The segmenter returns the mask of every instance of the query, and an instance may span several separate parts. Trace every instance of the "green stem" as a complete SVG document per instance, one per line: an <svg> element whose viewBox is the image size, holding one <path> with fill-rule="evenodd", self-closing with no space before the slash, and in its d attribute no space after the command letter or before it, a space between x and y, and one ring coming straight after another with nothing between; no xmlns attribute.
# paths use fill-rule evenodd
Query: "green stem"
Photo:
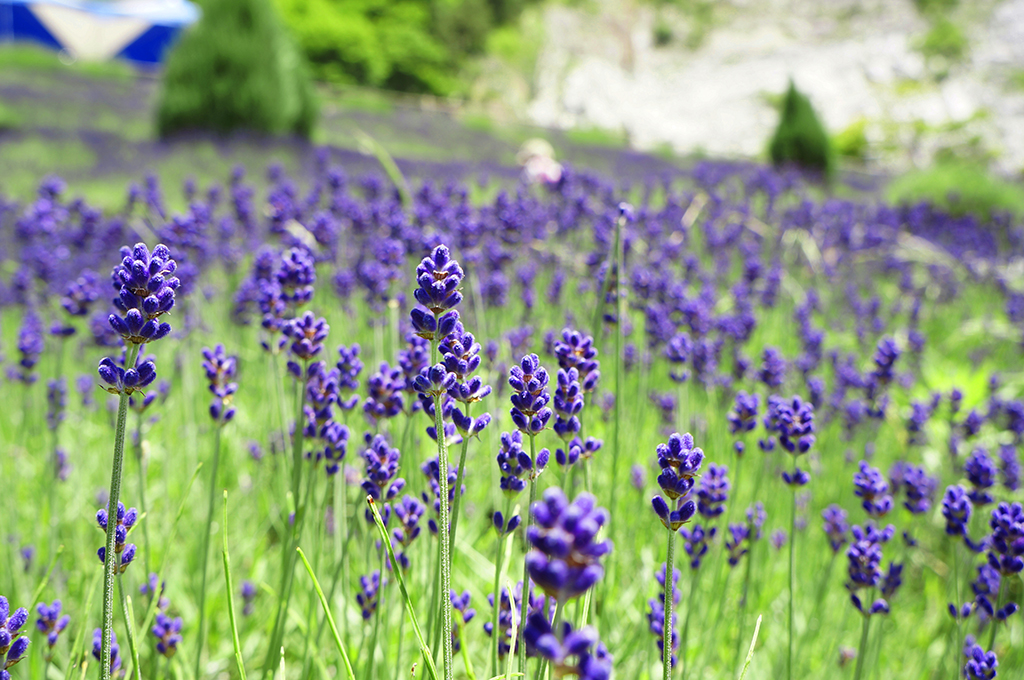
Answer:
<svg viewBox="0 0 1024 680"><path fill-rule="evenodd" d="M435 427L437 442L439 474L439 526L440 560L439 606L443 679L453 680L453 650L451 637L452 617L449 595L451 588L451 553L450 548L451 532L447 482L448 466L448 450L445 436L444 425L442 395L438 393L434 395ZM436 364L439 338L435 337L431 342L432 362ZM458 487L454 494L458 496Z"/></svg>
<svg viewBox="0 0 1024 680"><path fill-rule="evenodd" d="M530 596L530 590L529 586L530 580L526 563L526 556L529 547L524 545L524 557L521 602L520 607L520 620L517 641L520 673L525 677L527 664L526 655L526 647L524 637L524 632ZM523 528L524 541L532 521L532 506L536 500L536 480L531 477L530 484L529 504L526 510L526 517ZM531 459L536 461L535 442L535 435L530 435Z"/></svg>
<svg viewBox="0 0 1024 680"><path fill-rule="evenodd" d="M701 571L697 569L692 571L690 590L688 597L687 610L679 646L680 650L679 655L679 660L683 667L683 678L685 679L690 670L690 666L686 661L686 653L688 642L688 634L690 623L694 608L696 591L698 591L699 578Z"/></svg>
<svg viewBox="0 0 1024 680"><path fill-rule="evenodd" d="M101 641L101 680L110 680L111 639L113 624L113 596L116 566L118 555L115 551L115 530L117 526L117 512L120 499L124 452L124 442L129 395L123 392L119 395L119 402L115 433L115 444L109 492L104 569L104 593ZM125 367L133 367L138 356L139 346L129 342L126 351Z"/></svg>
<svg viewBox="0 0 1024 680"><path fill-rule="evenodd" d="M151 563L151 544L148 533L148 504L146 498L146 477L143 459L142 429L143 415L137 412L135 453L137 462L140 498L142 513L147 519L142 524L144 542L143 551L145 571L147 575L151 573L150 567Z"/></svg>
<svg viewBox="0 0 1024 680"><path fill-rule="evenodd" d="M496 545L496 553L493 586L492 590L494 599L492 618L491 653L490 677L494 677L499 674L498 659L498 651L500 634L499 625L499 616L501 604L500 577L504 559L505 536L499 535ZM505 522L508 521L510 499L506 499L503 516Z"/></svg>
<svg viewBox="0 0 1024 680"><path fill-rule="evenodd" d="M214 448L208 497L207 519L203 536L203 545L201 558L200 579L200 591L198 607L199 631L196 643L195 674L196 679L203 677L201 671L201 658L206 635L205 603L206 597L207 572L210 542L210 535L214 516L220 454L221 448L221 436L222 428L218 422L214 435Z"/></svg>
<svg viewBox="0 0 1024 680"><path fill-rule="evenodd" d="M374 502L372 497L367 496L367 502L372 512L374 521L391 562L393 572L396 576L407 612L415 634L420 645L420 650L429 674L433 680L438 680L436 667L433 660L433 656L425 641L415 613L415 609L413 605L397 560L394 553L393 545ZM335 629L335 635L337 640L337 634Z"/></svg>
<svg viewBox="0 0 1024 680"><path fill-rule="evenodd" d="M994 647L998 624L998 620L994 617L992 617L989 623L990 627L990 635L987 649L994 652ZM1000 588L997 597L995 612L998 612L1002 608L1003 596L1004 592L1009 585L1003 582L1002 576L1000 576Z"/></svg>
<svg viewBox="0 0 1024 680"><path fill-rule="evenodd" d="M127 635L130 653L134 669L132 674L136 680L141 680L141 670L137 646L134 633L134 627L133 614L130 599L126 597L123 585L122 574L118 572L117 577L118 588Z"/></svg>
<svg viewBox="0 0 1024 680"><path fill-rule="evenodd" d="M377 605L374 611L374 625L369 647L369 658L367 661L367 667L366 678L374 678L377 646L381 622L383 615L382 608L385 584L385 558L386 552L381 545L380 555L379 578L379 583L377 593Z"/></svg>
<svg viewBox="0 0 1024 680"><path fill-rule="evenodd" d="M795 567L796 512L796 487L793 487L789 547L789 571L788 588L789 592L788 613L788 646L787 679L792 680L793 674L794 628Z"/></svg>
<svg viewBox="0 0 1024 680"><path fill-rule="evenodd" d="M334 638L336 646L343 660L346 669L346 673L349 680L355 680L355 675L344 644L340 636L332 614L330 610L330 606L325 596L313 569L301 549L302 548L295 548L313 582L315 590L318 596ZM283 653L281 656L281 662L283 665ZM432 677L436 678L436 674L432 674Z"/></svg>
<svg viewBox="0 0 1024 680"><path fill-rule="evenodd" d="M739 663L742 646L742 640L745 612L747 604L752 571L752 565L754 545L753 541L749 539L748 544L748 551L746 555L746 564L744 580L737 619L739 623L739 631L737 634L736 646L732 668L736 669ZM749 536L752 539L753 535Z"/></svg>
<svg viewBox="0 0 1024 680"><path fill-rule="evenodd" d="M227 537L227 490L223 491L223 524L222 528L223 546L222 551L226 590L228 603L228 611L231 630L235 661L240 680L246 680L246 676L237 628L233 597L233 585L230 567L230 561Z"/></svg>
<svg viewBox="0 0 1024 680"><path fill-rule="evenodd" d="M959 579L959 540L953 540L952 545L954 560L954 583L956 598L957 617L955 617L957 634L956 645L954 651L954 680L959 680L960 676L959 658L963 645L962 627L960 613L961 604L961 599Z"/></svg>
<svg viewBox="0 0 1024 680"><path fill-rule="evenodd" d="M662 657L663 665L663 680L670 680L672 675L672 613L674 601L673 596L673 584L675 549L675 531L668 529L668 548L665 577L664 592L663 651ZM681 658L685 650L681 644L680 649Z"/></svg>
<svg viewBox="0 0 1024 680"><path fill-rule="evenodd" d="M860 680L864 664L864 660L867 654L867 647L870 619L870 615L863 615L863 622L859 648L857 651L857 662L854 675L854 680Z"/></svg>
<svg viewBox="0 0 1024 680"><path fill-rule="evenodd" d="M457 528L459 521L461 502L461 491L463 483L465 466L467 455L469 440L468 436L463 439L458 466L457 477L454 493L454 503L452 512L451 527L451 532L449 546L449 554L454 554ZM467 403L465 405L467 418L470 414L470 410L471 404Z"/></svg>

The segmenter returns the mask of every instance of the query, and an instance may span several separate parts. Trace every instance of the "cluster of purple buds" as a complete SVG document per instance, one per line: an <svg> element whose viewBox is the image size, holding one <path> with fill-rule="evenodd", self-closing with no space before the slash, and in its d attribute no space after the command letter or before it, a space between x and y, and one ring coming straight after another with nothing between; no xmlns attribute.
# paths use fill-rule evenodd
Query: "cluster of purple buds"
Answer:
<svg viewBox="0 0 1024 680"><path fill-rule="evenodd" d="M358 405L359 397L355 392L359 387L358 377L362 370L364 365L359 357L361 349L359 344L353 344L350 348L340 344L337 349L339 357L336 367L338 371L339 383L338 387L339 393L338 406L345 411L350 411Z"/></svg>
<svg viewBox="0 0 1024 680"><path fill-rule="evenodd" d="M761 539L763 535L763 526L766 520L766 513L762 503L758 502L746 510L746 522L742 524L738 523L731 523L728 528L730 536L726 539L725 547L729 555L728 560L730 567L735 567L743 556L747 554L753 546L754 542Z"/></svg>
<svg viewBox="0 0 1024 680"><path fill-rule="evenodd" d="M31 640L19 633L29 618L26 608L19 608L11 614L7 597L0 596L0 663L0 680L10 680L8 670L24 658Z"/></svg>
<svg viewBox="0 0 1024 680"><path fill-rule="evenodd" d="M410 313L414 332L420 337L433 341L437 341L451 334L455 329L459 313L453 309L462 302L462 295L458 289L464 277L464 273L458 262L451 258L449 249L443 244L435 247L431 254L423 259L416 268L417 286L414 295L416 301L431 313L415 307Z"/></svg>
<svg viewBox="0 0 1024 680"><path fill-rule="evenodd" d="M395 557L403 571L407 571L411 565L406 551L421 533L419 522L426 510L425 506L415 497L407 494L399 501L394 504L393 509L399 525L393 529L392 533L395 544L400 545L402 549Z"/></svg>
<svg viewBox="0 0 1024 680"><path fill-rule="evenodd" d="M115 532L115 553L120 559L115 567L120 573L124 572L135 557L137 548L134 544L126 543L128 534L136 524L139 515L135 508L126 509L123 503L119 501L118 505ZM99 526L105 533L108 526L108 509L101 509L97 511L96 519ZM105 562L106 554L106 547L102 546L97 552L100 562Z"/></svg>
<svg viewBox="0 0 1024 680"><path fill-rule="evenodd" d="M378 606L381 583L381 575L380 571L375 571L368 576L361 576L359 580L360 589L357 595L357 602L361 609L361 615L364 620L368 620L372 617Z"/></svg>
<svg viewBox="0 0 1024 680"><path fill-rule="evenodd" d="M656 636L659 653L659 657L663 658L664 653L665 585L667 566L664 562L660 569L656 572L655 576L659 585L658 596L648 601L650 609L647 615L650 632ZM677 658L676 654L679 644L677 607L681 601L682 594L677 585L682 573L674 567L672 577L672 585L673 609L671 621L671 643L672 647L671 664L674 668L677 664Z"/></svg>
<svg viewBox="0 0 1024 680"><path fill-rule="evenodd" d="M1024 509L1019 502L1010 503L999 503L992 513L990 521L991 534L988 539L988 563L1003 576L1012 576L1024 572Z"/></svg>
<svg viewBox="0 0 1024 680"><path fill-rule="evenodd" d="M177 652L177 646L182 640L181 631L184 623L180 617L172 618L162 612L157 612L155 619L155 623L151 629L151 633L157 640L156 648L158 653L167 658L171 658Z"/></svg>
<svg viewBox="0 0 1024 680"><path fill-rule="evenodd" d="M165 337L172 329L168 323L160 321L160 317L172 309L175 302L175 292L180 284L179 279L173 275L178 267L166 245L159 244L150 252L144 243L139 243L130 249L126 246L121 248L122 262L112 270L112 282L119 295L113 301L119 312L109 316L108 320L112 329L122 337L126 344L142 345Z"/></svg>
<svg viewBox="0 0 1024 680"><path fill-rule="evenodd" d="M156 380L156 369L154 360L140 356L136 359L136 366L125 369L113 359L105 357L99 362L98 371L99 376L107 385L103 389L112 394L122 394L131 395L137 392L142 392Z"/></svg>
<svg viewBox="0 0 1024 680"><path fill-rule="evenodd" d="M452 408L451 419L460 435L464 438L479 436L492 420L488 412L474 418L469 415L468 405L480 401L492 392L490 385L485 385L480 377L471 375L480 365L480 347L473 335L465 330L461 323L457 323L453 332L442 341L439 346L444 365L451 375L455 376L455 383L446 391L450 398L465 405L466 413L458 405Z"/></svg>
<svg viewBox="0 0 1024 680"><path fill-rule="evenodd" d="M895 494L902 489L905 493L904 507L913 514L924 514L931 509L938 483L937 479L928 475L923 467L911 465L907 463L897 462L889 471L889 482L892 490Z"/></svg>
<svg viewBox="0 0 1024 680"><path fill-rule="evenodd" d="M697 509L701 516L710 520L719 516L726 510L725 505L731 485L727 475L729 468L711 463L708 468L707 473L701 477L701 484L697 491L698 501Z"/></svg>
<svg viewBox="0 0 1024 680"><path fill-rule="evenodd" d="M785 380L787 368L787 362L776 348L770 347L766 347L763 352L763 361L762 365L757 372L757 380L763 383L771 390L775 390L781 387Z"/></svg>
<svg viewBox="0 0 1024 680"><path fill-rule="evenodd" d="M727 415L730 434L740 436L756 428L760 404L760 397L757 393L749 394L741 390L736 396L732 410ZM745 443L739 439L733 444L738 456L743 454L745 447Z"/></svg>
<svg viewBox="0 0 1024 680"><path fill-rule="evenodd" d="M579 381L579 375L576 368L559 369L556 378L556 387L553 397L553 405L556 418L553 430L563 441L568 442L580 432L581 424L578 416L584 405L584 400Z"/></svg>
<svg viewBox="0 0 1024 680"><path fill-rule="evenodd" d="M212 419L221 426L231 421L235 414L235 409L231 404L238 387L234 381L237 370L237 357L226 355L223 344L218 344L212 349L204 347L202 351L203 359L202 367L209 383L209 390L214 395L214 399L211 403L209 411Z"/></svg>
<svg viewBox="0 0 1024 680"><path fill-rule="evenodd" d="M73 281L68 284L65 294L60 301L61 305L67 314L73 317L84 317L89 315L92 307L99 298L100 294L99 285L99 278L95 272L86 269Z"/></svg>
<svg viewBox="0 0 1024 680"><path fill-rule="evenodd" d="M61 614L62 604L60 600L56 600L48 606L45 602L37 604L37 614L36 629L47 636L48 649L46 655L48 660L52 660L53 648L57 644L60 635L70 622L70 616Z"/></svg>
<svg viewBox="0 0 1024 680"><path fill-rule="evenodd" d="M244 616L251 616L254 610L255 600L258 592L256 586L250 581L247 580L242 583L240 594L243 600L243 608L242 612Z"/></svg>
<svg viewBox="0 0 1024 680"><path fill-rule="evenodd" d="M157 573L150 573L146 582L139 587L139 592L143 595L148 595L151 601L153 597L158 597L157 605L157 609L161 611L168 609L170 605L168 598L164 596L166 584L159 580Z"/></svg>
<svg viewBox="0 0 1024 680"><path fill-rule="evenodd" d="M847 514L845 510L836 504L832 504L822 512L824 532L828 538L830 547L833 553L837 554L848 541L849 526L847 522Z"/></svg>
<svg viewBox="0 0 1024 680"><path fill-rule="evenodd" d="M968 538L968 526L973 510L973 505L966 491L960 485L950 485L946 490L943 499L943 505L942 514L946 521L946 534L952 536L962 536Z"/></svg>
<svg viewBox="0 0 1024 680"><path fill-rule="evenodd" d="M689 496L694 484L694 477L698 474L704 458L704 452L699 448L695 447L693 437L688 433L681 435L674 433L669 438L667 443L658 445L657 450L658 463L661 470L657 480L662 491L668 498L668 502L660 495L653 496L652 503L655 512L669 531L676 531L693 517L697 509L696 504Z"/></svg>
<svg viewBox="0 0 1024 680"><path fill-rule="evenodd" d="M363 490L376 501L389 501L397 497L405 485L405 480L397 477L400 465L400 453L398 449L390 446L384 435L378 434L367 441L368 446L361 454L366 466L366 476L361 483ZM386 523L390 513L390 505L386 502L381 509L382 517ZM373 522L372 514L368 508L366 514L366 519L369 524Z"/></svg>
<svg viewBox="0 0 1024 680"><path fill-rule="evenodd" d="M377 373L371 375L367 381L367 396L363 405L363 410L371 424L375 424L381 420L395 417L403 411L405 405L404 396L405 380L400 368L393 368L386 362L382 362Z"/></svg>
<svg viewBox="0 0 1024 680"><path fill-rule="evenodd" d="M291 339L290 352L293 358L288 361L288 370L290 375L297 379L303 379L303 372L298 361L306 363L315 359L323 349L323 344L329 333L330 328L323 317L318 318L310 311L306 311L300 316L290 320L282 329L285 336Z"/></svg>
<svg viewBox="0 0 1024 680"><path fill-rule="evenodd" d="M501 475L500 487L504 494L511 498L525 490L529 482L536 479L546 467L550 456L549 450L545 448L538 452L535 460L523 449L522 432L517 430L513 432L503 432L500 438L500 449L496 458Z"/></svg>
<svg viewBox="0 0 1024 680"><path fill-rule="evenodd" d="M706 528L700 524L696 524L690 529L684 527L679 531L684 540L684 548L690 559L690 565L691 569L695 570L699 568L712 540L717 535L717 527L710 527Z"/></svg>
<svg viewBox="0 0 1024 680"><path fill-rule="evenodd" d="M517 647L518 643L512 636L513 616L517 622L520 614L519 607L521 601L523 586L520 580L515 586L513 591L514 601L510 598L507 586L501 589L498 616L498 627L499 631L498 650L499 658L504 658ZM527 618L536 613L541 613L545 611L547 602L546 596L534 594L533 583L530 585ZM489 621L483 624L483 629L488 638L493 635L493 623ZM489 608L494 609L494 593L489 593L488 598ZM530 645L527 648L527 656L535 656Z"/></svg>
<svg viewBox="0 0 1024 680"><path fill-rule="evenodd" d="M605 573L600 559L612 551L611 541L598 539L598 535L608 519L607 510L596 506L596 497L586 493L580 494L571 504L559 488L547 489L542 500L533 504L531 510L534 524L527 529L527 539L532 548L526 558L526 566L530 577L539 588L559 602L564 603L581 595L599 581Z"/></svg>
<svg viewBox="0 0 1024 680"><path fill-rule="evenodd" d="M115 632L111 630L110 665L110 678L120 678L124 676L125 672L122 666L121 661L120 650ZM92 655L97 662L101 662L102 642L102 630L98 628L94 629L92 645Z"/></svg>
<svg viewBox="0 0 1024 680"><path fill-rule="evenodd" d="M562 332L562 340L554 342L553 349L559 367L564 370L576 369L581 391L585 393L593 392L596 388L600 377L600 363L597 358L598 351L594 344L592 336L565 327Z"/></svg>
<svg viewBox="0 0 1024 680"><path fill-rule="evenodd" d="M42 326L37 316L30 312L26 314L18 334L17 347L20 357L17 365L9 372L8 377L13 380L19 381L26 385L35 383L38 378L35 372L35 368L39 361L40 356L45 349L45 343Z"/></svg>
<svg viewBox="0 0 1024 680"><path fill-rule="evenodd" d="M581 459L586 460L591 460L594 456L603 446L603 441L589 436L585 440L581 441L579 437L573 438L564 449L560 448L556 449L555 456L557 463L562 467L570 467Z"/></svg>
<svg viewBox="0 0 1024 680"><path fill-rule="evenodd" d="M462 628L472 620L476 614L475 610L470 607L471 597L469 591L465 591L460 595L452 589L449 593L450 604L457 616L453 616L453 621L451 634L452 638L453 650L457 654L461 649L461 634Z"/></svg>
<svg viewBox="0 0 1024 680"><path fill-rule="evenodd" d="M512 405L510 412L513 422L520 431L529 436L534 436L546 428L553 412L547 405L551 399L548 390L548 373L540 365L539 359L535 353L523 357L520 364L511 368L508 382L513 391L510 398Z"/></svg>
<svg viewBox="0 0 1024 680"><path fill-rule="evenodd" d="M1021 472L1021 465L1017 449L1017 447L1011 444L1000 446L999 454L1000 464L1000 472L1003 486L1009 491L1016 491L1020 488Z"/></svg>
<svg viewBox="0 0 1024 680"><path fill-rule="evenodd" d="M893 499L889 491L889 483L877 468L869 466L867 462L862 460L859 466L859 471L853 474L853 480L856 496L862 499L862 506L869 517L877 519L883 517L893 509Z"/></svg>
<svg viewBox="0 0 1024 680"><path fill-rule="evenodd" d="M895 530L891 524L880 531L874 524L870 523L863 527L855 525L851 528L852 540L847 551L849 580L846 585L851 594L851 602L865 616L890 613L887 599L895 593L901 583L902 565L890 563L888 572L883 573L881 566L883 555L882 546L893 537ZM860 590L878 588L882 595L869 605L865 605L858 594Z"/></svg>
<svg viewBox="0 0 1024 680"><path fill-rule="evenodd" d="M67 401L67 394L66 379L62 376L47 382L47 413L46 415L47 427L52 431L56 430L64 420Z"/></svg>
<svg viewBox="0 0 1024 680"><path fill-rule="evenodd" d="M974 637L969 635L965 641L964 654L967 659L963 667L963 677L967 680L992 680L997 676L998 660L994 651L986 651L976 643Z"/></svg>
<svg viewBox="0 0 1024 680"><path fill-rule="evenodd" d="M673 381L681 383L689 379L690 373L685 366L690 357L693 347L690 337L687 333L683 332L672 336L667 343L664 351L664 355L672 366L669 376Z"/></svg>
<svg viewBox="0 0 1024 680"><path fill-rule="evenodd" d="M983 448L977 448L968 458L964 465L964 472L972 487L968 492L968 497L975 506L984 506L994 502L994 498L990 492L996 483L997 468L994 462Z"/></svg>
<svg viewBox="0 0 1024 680"><path fill-rule="evenodd" d="M304 249L298 248L291 248L282 254L278 268L275 274L276 281L280 288L280 297L292 310L312 301L316 279L315 264L312 255Z"/></svg>
<svg viewBox="0 0 1024 680"><path fill-rule="evenodd" d="M541 613L534 613L528 617L524 634L526 644L535 650L538 656L550 662L554 676L574 675L580 680L610 680L612 672L612 656L600 641L596 630L588 626L576 631L568 621L561 623L561 630L556 634L548 617Z"/></svg>
<svg viewBox="0 0 1024 680"><path fill-rule="evenodd" d="M977 566L978 576L972 584L972 590L975 596L974 601L963 604L959 610L953 603L949 603L949 611L954 619L965 619L976 611L985 619L993 619L1000 622L1004 621L1019 610L1019 606L1015 602L1010 602L997 610L996 607L1002 583L1002 577L999 571L986 563Z"/></svg>

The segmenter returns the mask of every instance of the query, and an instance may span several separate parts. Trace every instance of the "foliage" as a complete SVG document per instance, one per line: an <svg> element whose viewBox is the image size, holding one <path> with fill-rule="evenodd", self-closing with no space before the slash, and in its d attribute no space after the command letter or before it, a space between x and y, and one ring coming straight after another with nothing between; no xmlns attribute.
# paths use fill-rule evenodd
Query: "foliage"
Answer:
<svg viewBox="0 0 1024 680"><path fill-rule="evenodd" d="M936 21L929 30L921 39L917 46L918 50L927 58L941 57L953 62L960 61L966 55L969 45L968 40L956 23L944 18Z"/></svg>
<svg viewBox="0 0 1024 680"><path fill-rule="evenodd" d="M956 8L959 4L959 0L914 0L914 3L920 13L927 16L934 16L946 13Z"/></svg>
<svg viewBox="0 0 1024 680"><path fill-rule="evenodd" d="M833 152L829 138L809 99L799 91L791 80L780 110L780 121L769 143L769 155L774 165L778 166L790 164L829 175L834 165Z"/></svg>
<svg viewBox="0 0 1024 680"><path fill-rule="evenodd" d="M325 0L277 0L285 19L319 77L338 82L364 84L396 90L444 95L452 93L459 85L455 74L467 57L482 53L494 28L514 23L527 0Z"/></svg>
<svg viewBox="0 0 1024 680"><path fill-rule="evenodd" d="M190 130L210 130L222 133L244 130L273 134L291 133L306 137L310 135L317 115L314 91L303 61L280 22L268 0L211 0L204 5L203 17L181 40L168 59L157 117L158 132L163 136Z"/></svg>
<svg viewBox="0 0 1024 680"><path fill-rule="evenodd" d="M979 165L967 163L946 162L927 169L908 173L894 180L888 189L887 197L892 203L908 204L924 202L933 204L958 215L969 214L988 216L996 212L1010 212L1016 215L1024 215L1024 186L993 175Z"/></svg>
<svg viewBox="0 0 1024 680"><path fill-rule="evenodd" d="M833 140L833 145L838 155L862 161L866 158L869 145L866 134L867 121L863 118L859 118L835 136Z"/></svg>

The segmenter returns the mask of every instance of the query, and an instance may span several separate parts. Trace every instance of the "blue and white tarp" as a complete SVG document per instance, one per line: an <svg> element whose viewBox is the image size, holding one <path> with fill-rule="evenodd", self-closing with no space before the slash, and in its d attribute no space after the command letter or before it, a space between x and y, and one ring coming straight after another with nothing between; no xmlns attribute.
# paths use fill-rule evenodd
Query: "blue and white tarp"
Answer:
<svg viewBox="0 0 1024 680"><path fill-rule="evenodd" d="M145 64L157 64L163 61L169 48L181 31L200 17L198 8L186 0L0 0L0 41L31 41L68 53L72 58L93 61L121 58Z"/></svg>

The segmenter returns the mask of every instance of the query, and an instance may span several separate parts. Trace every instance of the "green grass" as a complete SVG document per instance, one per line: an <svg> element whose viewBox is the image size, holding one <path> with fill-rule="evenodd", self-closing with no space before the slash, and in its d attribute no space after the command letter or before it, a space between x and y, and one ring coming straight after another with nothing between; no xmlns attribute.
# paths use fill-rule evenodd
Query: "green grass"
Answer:
<svg viewBox="0 0 1024 680"><path fill-rule="evenodd" d="M0 71L11 70L24 70L40 73L54 73L71 72L92 78L119 81L128 81L134 78L137 72L132 66L125 62L115 60L98 62L80 61L68 63L55 52L46 48L23 44L5 44L0 44Z"/></svg>
<svg viewBox="0 0 1024 680"><path fill-rule="evenodd" d="M957 214L971 213L986 216L995 211L1012 213L1018 216L1024 215L1024 188L1019 181L1015 182L995 176L980 166L961 163L940 163L930 168L909 173L895 179L887 189L887 199L894 203L906 203L929 202Z"/></svg>

